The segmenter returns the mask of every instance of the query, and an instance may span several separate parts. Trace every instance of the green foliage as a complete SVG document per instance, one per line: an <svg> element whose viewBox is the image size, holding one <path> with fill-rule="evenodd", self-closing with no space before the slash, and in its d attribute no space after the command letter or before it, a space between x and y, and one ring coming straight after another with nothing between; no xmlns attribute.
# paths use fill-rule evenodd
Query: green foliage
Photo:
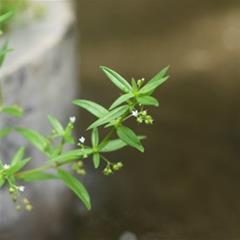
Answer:
<svg viewBox="0 0 240 240"><path fill-rule="evenodd" d="M82 183L76 178L68 172L61 169L58 169L58 174L59 178L63 180L67 187L71 189L82 201L87 209L90 210L91 208L91 204L90 197L86 189Z"/></svg>
<svg viewBox="0 0 240 240"><path fill-rule="evenodd" d="M24 127L8 126L4 128L0 129L0 140L3 141L5 137L12 133L13 131L23 137L29 145L29 143L43 154L46 159L41 166L35 168L25 169L31 160L25 153L25 147L20 147L11 159L6 159L0 160L0 188L5 186L8 187L9 192L16 205L17 210L24 208L30 211L33 207L28 199L21 200L21 195L24 190L24 186L19 185L19 181L24 182L55 180L61 180L82 202L87 209L91 209L91 202L89 194L84 186L76 175L82 176L86 174L84 162L90 159L93 161L94 168L102 168L104 175L108 176L123 168L123 163L120 161L112 161L107 158L106 154L119 150L127 146L134 148L141 152L144 152L144 148L141 142L145 137L137 134L127 126L128 119L134 119L137 124L153 124L153 119L146 108L147 106L159 106L158 100L152 96L152 93L162 84L167 80L168 76L166 76L168 67L163 69L149 81L145 83L145 79L132 79L131 83L115 71L107 67L101 67L101 69L114 85L120 89L123 93L111 104L109 108L104 107L99 104L92 101L81 99L74 100L73 104L87 111L97 118L86 130L91 130L91 145L86 145L84 136L79 136L78 142L73 135L74 126L76 119L74 116L70 117L66 125L62 124L56 117L48 114L48 120L51 127L51 131L45 135L35 130ZM8 117L22 117L24 112L21 108L15 105L9 106L4 103L1 93L1 85L0 87L0 114L8 115ZM0 65L4 60L9 48L6 43L0 50ZM0 22L6 21L13 13L0 16ZM104 128L108 128L109 132L102 138ZM66 145L70 145L70 150L65 147ZM64 166L72 166L71 170ZM19 202L24 203L19 205Z"/></svg>

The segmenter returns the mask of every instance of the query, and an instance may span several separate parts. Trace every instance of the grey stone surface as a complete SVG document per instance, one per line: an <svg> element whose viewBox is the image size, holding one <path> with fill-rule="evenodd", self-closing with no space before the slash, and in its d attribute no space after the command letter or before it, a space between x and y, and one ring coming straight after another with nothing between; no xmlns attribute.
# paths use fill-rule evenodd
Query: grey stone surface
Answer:
<svg viewBox="0 0 240 240"><path fill-rule="evenodd" d="M51 114L59 118L63 123L67 123L69 116L73 115L73 109L71 106L71 102L76 95L76 64L74 51L75 43L75 35L73 27L74 20L73 15L68 5L70 1L45 1L47 11L45 18L22 27L16 28L9 34L10 44L15 50L8 57L3 67L0 71L0 79L3 85L5 100L8 104L17 104L21 106L25 109L25 115L22 119L15 121L18 125L35 129L47 134L49 129L49 125L47 121L47 114ZM60 194L65 193L62 186L54 181L47 184L34 184L33 187L27 186L26 194L29 196L38 209L31 217L17 213L9 200L9 196L6 190L0 191L0 230L15 223L22 225L26 223L32 224L39 221L32 218L39 218L39 213L43 215L47 212L49 216L47 222L51 219L57 218L57 212L64 202L64 196L59 200ZM0 144L0 153L6 164L14 152L20 145L24 143L23 139L14 134ZM28 154L32 156L34 160L31 165L38 166L44 159L39 153L31 148L28 148ZM13 120L7 118L1 119L0 128L13 123Z"/></svg>

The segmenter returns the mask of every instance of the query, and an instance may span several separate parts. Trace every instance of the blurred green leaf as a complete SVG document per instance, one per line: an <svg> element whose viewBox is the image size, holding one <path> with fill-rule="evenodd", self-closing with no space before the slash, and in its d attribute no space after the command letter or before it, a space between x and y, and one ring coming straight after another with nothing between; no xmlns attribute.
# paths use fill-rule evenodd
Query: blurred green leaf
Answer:
<svg viewBox="0 0 240 240"><path fill-rule="evenodd" d="M86 149L79 149L73 150L63 153L60 155L56 157L49 159L48 162L64 162L62 161L66 162L67 161L71 162L72 160L76 160L81 158L85 156L86 155L88 155L92 154L93 150L89 148L84 148Z"/></svg>
<svg viewBox="0 0 240 240"><path fill-rule="evenodd" d="M31 159L32 158L28 158L21 160L16 163L15 164L10 166L10 167L6 172L7 175L12 175L20 170L27 165L27 164Z"/></svg>
<svg viewBox="0 0 240 240"><path fill-rule="evenodd" d="M12 128L8 127L6 128L4 128L0 130L0 139L6 137L12 130Z"/></svg>
<svg viewBox="0 0 240 240"><path fill-rule="evenodd" d="M14 12L12 11L10 11L0 16L0 26L1 28L1 24L6 21L10 19L14 14Z"/></svg>
<svg viewBox="0 0 240 240"><path fill-rule="evenodd" d="M1 67L3 63L8 52L10 52L13 50L10 48L8 48L8 42L5 42L3 46L1 47L0 52L0 65Z"/></svg>
<svg viewBox="0 0 240 240"><path fill-rule="evenodd" d="M59 177L55 175L47 173L41 172L34 172L26 171L24 174L24 172L19 175L19 177L17 174L17 178L22 180L25 181L30 182L37 181L42 180L40 181L45 180L58 179Z"/></svg>
<svg viewBox="0 0 240 240"><path fill-rule="evenodd" d="M23 114L23 109L21 107L14 105L12 106L4 106L1 111L4 113L9 114L7 115L13 116L18 118L22 116Z"/></svg>
<svg viewBox="0 0 240 240"><path fill-rule="evenodd" d="M48 155L49 155L49 150L48 148L49 144L49 140L42 135L36 131L30 129L24 128L16 128L16 131L21 135L33 145L40 151Z"/></svg>
<svg viewBox="0 0 240 240"><path fill-rule="evenodd" d="M73 103L74 104L83 108L97 117L100 118L109 112L108 111L107 109L106 109L102 106L94 102L88 100L78 99L79 100L74 100Z"/></svg>
<svg viewBox="0 0 240 240"><path fill-rule="evenodd" d="M117 134L120 139L127 144L133 147L134 148L138 149L139 151L144 152L144 147L142 146L140 141L136 134L129 128L124 126L121 126L117 128Z"/></svg>
<svg viewBox="0 0 240 240"><path fill-rule="evenodd" d="M25 149L26 148L23 147L19 148L15 155L13 157L11 161L11 165L15 165L16 164L23 159L25 153Z"/></svg>
<svg viewBox="0 0 240 240"><path fill-rule="evenodd" d="M61 124L58 119L50 115L48 115L48 119L50 123L56 132L60 135L62 135L64 133L64 129L62 125Z"/></svg>
<svg viewBox="0 0 240 240"><path fill-rule="evenodd" d="M126 93L131 91L132 89L131 85L119 74L113 70L107 67L103 66L100 67L102 70L111 81L119 88L123 91L126 92Z"/></svg>
<svg viewBox="0 0 240 240"><path fill-rule="evenodd" d="M69 173L63 170L59 169L58 171L58 175L64 182L66 186L74 192L83 203L88 210L92 209L91 208L91 204L90 197L86 189L82 183L76 178Z"/></svg>

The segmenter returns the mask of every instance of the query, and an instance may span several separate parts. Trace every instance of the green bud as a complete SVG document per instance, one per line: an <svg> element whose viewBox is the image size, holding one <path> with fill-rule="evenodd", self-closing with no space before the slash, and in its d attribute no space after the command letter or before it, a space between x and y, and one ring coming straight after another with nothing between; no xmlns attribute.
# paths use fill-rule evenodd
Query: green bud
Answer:
<svg viewBox="0 0 240 240"><path fill-rule="evenodd" d="M87 172L83 169L78 169L77 172L77 174L81 175L85 175L86 173Z"/></svg>
<svg viewBox="0 0 240 240"><path fill-rule="evenodd" d="M137 120L138 123L142 123L143 122L142 117L138 117Z"/></svg>
<svg viewBox="0 0 240 240"><path fill-rule="evenodd" d="M25 208L27 211L31 211L33 207L32 206L31 204L27 204L25 207Z"/></svg>
<svg viewBox="0 0 240 240"><path fill-rule="evenodd" d="M123 166L123 163L122 162L118 162L117 165L120 170Z"/></svg>
<svg viewBox="0 0 240 240"><path fill-rule="evenodd" d="M26 205L30 204L29 200L26 198L25 198L22 200L25 205Z"/></svg>
<svg viewBox="0 0 240 240"><path fill-rule="evenodd" d="M119 169L118 165L116 164L113 165L113 170L116 171L120 170Z"/></svg>
<svg viewBox="0 0 240 240"><path fill-rule="evenodd" d="M17 211L21 211L21 206L20 205L16 205L16 209Z"/></svg>
<svg viewBox="0 0 240 240"><path fill-rule="evenodd" d="M82 167L83 166L83 162L82 161L78 161L77 163L78 167Z"/></svg>
<svg viewBox="0 0 240 240"><path fill-rule="evenodd" d="M9 188L9 193L11 194L15 192L15 189L12 187Z"/></svg>

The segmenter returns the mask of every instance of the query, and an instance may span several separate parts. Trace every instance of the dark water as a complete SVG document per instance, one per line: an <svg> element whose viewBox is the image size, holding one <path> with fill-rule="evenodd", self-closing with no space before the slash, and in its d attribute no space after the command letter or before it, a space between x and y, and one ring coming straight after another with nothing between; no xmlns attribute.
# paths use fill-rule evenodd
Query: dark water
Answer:
<svg viewBox="0 0 240 240"><path fill-rule="evenodd" d="M82 215L75 212L68 220L63 239L67 239L106 240L119 239L123 240L194 239L214 239L231 240L240 239L240 153L240 67L240 4L236 1L156 1L113 1L109 0L97 1L78 1L80 32L81 71L82 97L92 99L108 105L119 93L98 69L98 65L106 65L114 68L127 77L150 77L166 65L171 65L171 78L157 93L161 108L150 110L156 121L154 125L136 130L146 134L148 138L145 143L146 151L143 155L133 150L127 150L114 154L112 158L123 161L125 166L122 172L110 177L105 177L100 173L93 173L95 178L89 178L88 183L93 199L93 211ZM91 119L88 115L82 113L82 122L81 129L85 128Z"/></svg>

